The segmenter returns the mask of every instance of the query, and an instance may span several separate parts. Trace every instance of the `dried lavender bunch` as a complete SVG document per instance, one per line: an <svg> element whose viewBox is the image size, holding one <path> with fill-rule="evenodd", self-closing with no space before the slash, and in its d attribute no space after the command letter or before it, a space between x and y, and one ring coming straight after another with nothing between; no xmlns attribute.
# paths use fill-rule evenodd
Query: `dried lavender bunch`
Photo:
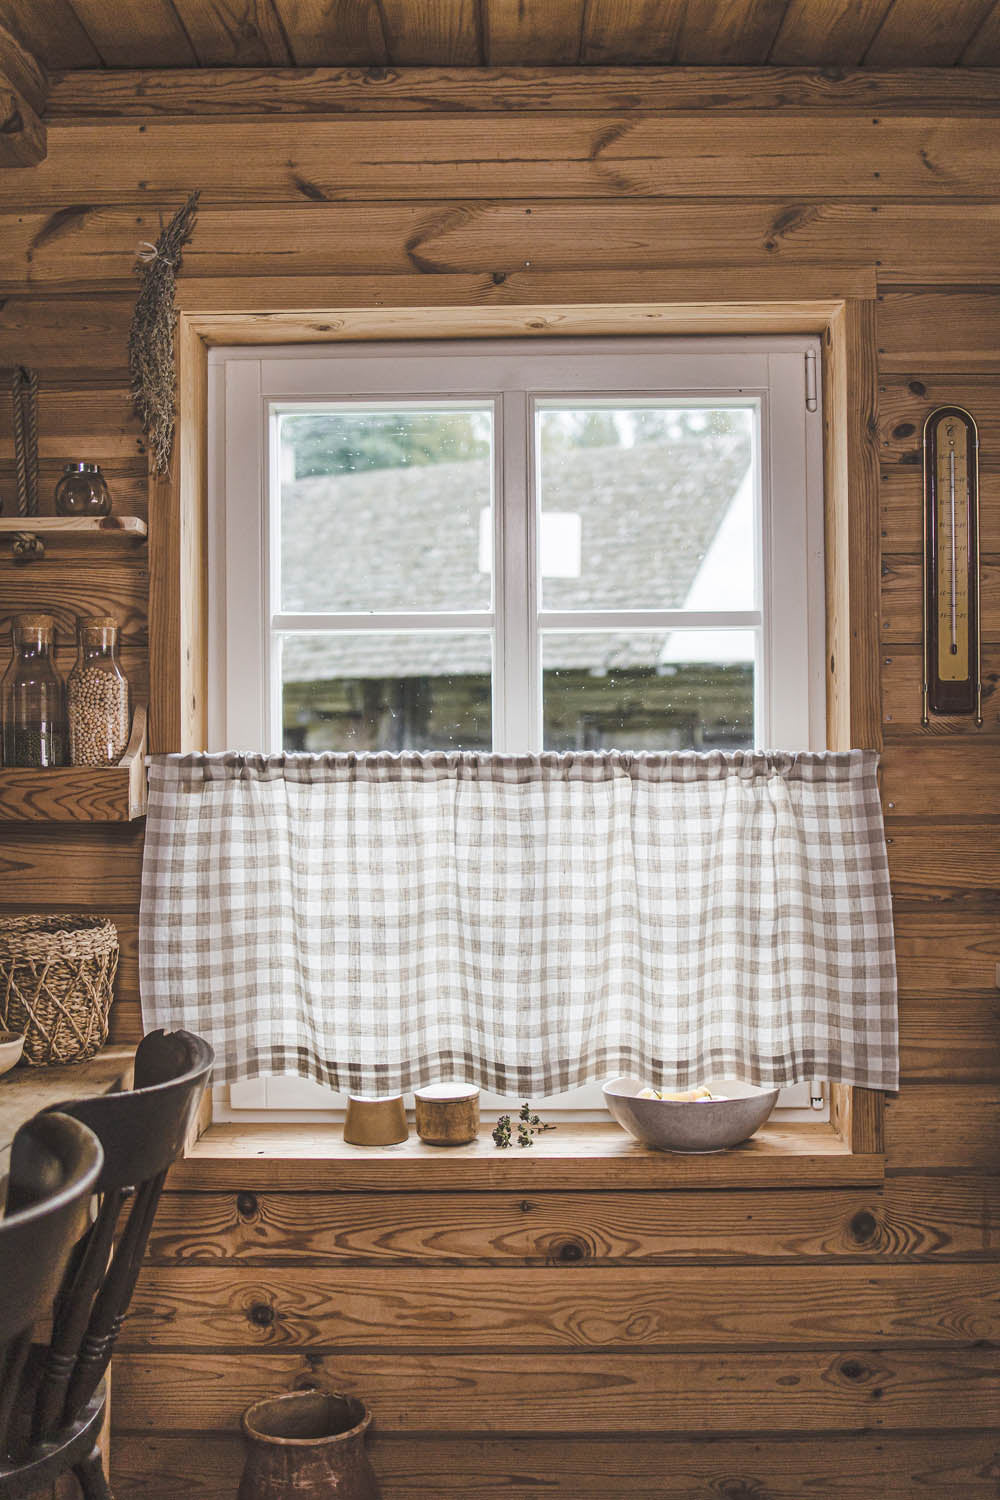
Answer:
<svg viewBox="0 0 1000 1500"><path fill-rule="evenodd" d="M142 281L130 328L129 355L132 400L150 446L154 470L161 475L168 472L174 434L176 376L174 352L174 336L176 320L175 281L183 250L193 231L200 192L195 190L159 236L155 244L140 245L135 271Z"/></svg>

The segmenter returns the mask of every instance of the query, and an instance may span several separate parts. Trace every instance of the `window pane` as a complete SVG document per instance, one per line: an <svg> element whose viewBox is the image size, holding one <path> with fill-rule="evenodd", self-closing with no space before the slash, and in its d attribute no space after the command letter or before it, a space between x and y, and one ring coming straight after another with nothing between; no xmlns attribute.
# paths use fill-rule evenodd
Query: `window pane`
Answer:
<svg viewBox="0 0 1000 1500"><path fill-rule="evenodd" d="M544 745L547 750L650 750L751 748L754 743L754 683L755 631L676 630L668 632L542 632Z"/></svg>
<svg viewBox="0 0 1000 1500"><path fill-rule="evenodd" d="M492 408L396 407L372 409L343 408L281 414L279 423L281 559L280 570L281 609L294 612L488 610L491 606L491 570L481 568L480 512L490 512L492 487Z"/></svg>
<svg viewBox="0 0 1000 1500"><path fill-rule="evenodd" d="M290 633L275 639L281 662L283 748L288 751L375 751L492 749L491 708L492 643L490 633L427 632L387 633L374 631L346 633Z"/></svg>
<svg viewBox="0 0 1000 1500"><path fill-rule="evenodd" d="M752 609L757 606L753 444L756 406L699 408L665 404L637 406L602 404L556 406L548 402L536 411L536 444L541 512L538 551L544 609Z"/></svg>

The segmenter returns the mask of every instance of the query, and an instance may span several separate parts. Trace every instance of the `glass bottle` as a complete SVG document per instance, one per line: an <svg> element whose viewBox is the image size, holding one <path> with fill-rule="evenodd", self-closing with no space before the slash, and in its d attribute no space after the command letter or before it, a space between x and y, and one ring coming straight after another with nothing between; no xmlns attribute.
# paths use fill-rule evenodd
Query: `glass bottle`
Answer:
<svg viewBox="0 0 1000 1500"><path fill-rule="evenodd" d="M3 759L7 767L49 767L63 765L66 759L67 731L64 686L52 660L55 626L54 617L44 614L22 614L14 617L12 623L13 656L2 683Z"/></svg>
<svg viewBox="0 0 1000 1500"><path fill-rule="evenodd" d="M89 462L76 462L65 466L63 475L55 487L55 510L58 515L102 517L111 513L112 503L106 481L99 466Z"/></svg>
<svg viewBox="0 0 1000 1500"><path fill-rule="evenodd" d="M70 760L73 765L105 766L119 763L127 745L130 725L129 687L117 661L119 626L114 617L94 616L79 620L78 659L69 676L67 686Z"/></svg>

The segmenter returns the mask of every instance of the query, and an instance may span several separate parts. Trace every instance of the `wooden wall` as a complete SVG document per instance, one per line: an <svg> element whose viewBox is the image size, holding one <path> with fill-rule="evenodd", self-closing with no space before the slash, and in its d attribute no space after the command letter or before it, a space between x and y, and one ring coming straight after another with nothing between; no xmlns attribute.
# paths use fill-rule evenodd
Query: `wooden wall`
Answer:
<svg viewBox="0 0 1000 1500"><path fill-rule="evenodd" d="M975 107L963 101L961 78L782 80L721 74L602 87L599 75L505 84L501 77L312 76L291 88L247 75L172 79L57 79L50 104L46 161L0 174L0 361L39 369L44 493L69 458L101 461L121 512L146 514L145 456L127 401L126 342L134 249L195 185L204 189L200 223L186 259L181 296L215 312L300 308L314 337L317 308L398 306L411 333L421 306L483 312L484 324L558 329L545 304L672 300L699 303L853 297L875 307L878 403L869 430L881 464L882 641L879 709L900 971L903 1087L887 1106L885 1187L739 1192L327 1193L244 1190L235 1169L230 1188L167 1194L116 1365L114 1455L118 1500L231 1497L239 1464L238 1413L257 1394L317 1380L360 1389L377 1409L376 1457L387 1499L673 1496L765 1500L878 1496L987 1500L999 1483L996 1229L1000 1088L997 964L1000 958L1000 271L1000 84L979 75ZM981 425L986 722L920 722L921 420L933 404L968 404ZM114 1035L138 1030L135 931L142 829L5 827L0 837L1 910L90 908L114 914L125 946ZM0 615L50 605L60 617L110 605L123 619L133 685L147 682L147 554L92 551L21 568L0 557ZM0 493L13 498L9 404L0 401ZM849 395L863 414L864 385L849 371Z"/></svg>

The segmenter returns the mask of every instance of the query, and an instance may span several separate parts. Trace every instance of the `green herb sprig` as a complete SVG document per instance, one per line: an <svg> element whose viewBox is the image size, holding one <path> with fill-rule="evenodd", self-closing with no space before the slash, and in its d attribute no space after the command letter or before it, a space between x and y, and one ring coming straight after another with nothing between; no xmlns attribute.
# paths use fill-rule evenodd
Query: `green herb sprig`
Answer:
<svg viewBox="0 0 1000 1500"><path fill-rule="evenodd" d="M533 1146L535 1135L556 1129L555 1125L543 1122L537 1113L533 1113L527 1100L521 1108L516 1125L517 1144L521 1149ZM513 1144L514 1129L510 1114L504 1114L499 1117L492 1136L497 1149L509 1149Z"/></svg>

